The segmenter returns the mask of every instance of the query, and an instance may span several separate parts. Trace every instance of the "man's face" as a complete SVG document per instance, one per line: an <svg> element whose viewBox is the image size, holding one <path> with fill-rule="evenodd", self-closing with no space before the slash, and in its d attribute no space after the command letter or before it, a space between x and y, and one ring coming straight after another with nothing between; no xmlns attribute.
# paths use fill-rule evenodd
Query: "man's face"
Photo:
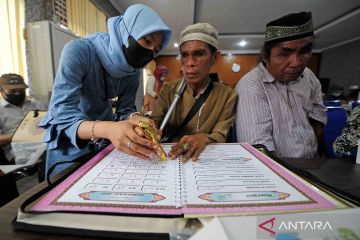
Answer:
<svg viewBox="0 0 360 240"><path fill-rule="evenodd" d="M180 48L181 56L180 62L183 70L183 74L186 81L190 84L199 84L204 82L208 80L208 77L211 66L215 63L216 54L212 55L208 44L204 42L196 40L192 40L186 42L182 44Z"/></svg>
<svg viewBox="0 0 360 240"><path fill-rule="evenodd" d="M10 89L2 88L1 90L1 94L3 98L11 104L18 106L24 103L26 93L24 88L16 89Z"/></svg>
<svg viewBox="0 0 360 240"><path fill-rule="evenodd" d="M9 95L18 95L25 94L25 89L23 88L13 89L9 89L3 88L2 90L4 94Z"/></svg>
<svg viewBox="0 0 360 240"><path fill-rule="evenodd" d="M269 59L265 60L267 69L270 73L275 79L285 83L295 80L301 75L305 68L308 64L312 56L313 37L308 37L300 39L284 42L278 44L271 49Z"/></svg>

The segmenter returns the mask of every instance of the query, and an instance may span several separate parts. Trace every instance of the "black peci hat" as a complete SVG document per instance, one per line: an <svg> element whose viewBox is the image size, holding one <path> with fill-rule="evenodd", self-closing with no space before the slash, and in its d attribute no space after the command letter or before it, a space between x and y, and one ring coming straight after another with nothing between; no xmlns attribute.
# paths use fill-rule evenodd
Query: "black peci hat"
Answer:
<svg viewBox="0 0 360 240"><path fill-rule="evenodd" d="M270 22L266 25L265 42L283 42L303 38L314 35L313 30L312 16L311 12L302 12L298 13L294 13L286 15L278 19L274 20Z"/></svg>

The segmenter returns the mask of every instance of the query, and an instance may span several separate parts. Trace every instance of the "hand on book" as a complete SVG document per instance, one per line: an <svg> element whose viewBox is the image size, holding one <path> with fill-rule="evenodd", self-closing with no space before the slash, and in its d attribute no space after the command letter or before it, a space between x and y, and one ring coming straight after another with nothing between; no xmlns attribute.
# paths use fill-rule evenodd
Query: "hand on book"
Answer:
<svg viewBox="0 0 360 240"><path fill-rule="evenodd" d="M107 137L113 144L115 148L124 152L130 155L138 157L142 159L148 159L153 158L156 154L157 149L158 145L150 140L146 139L144 135L142 135L136 130L137 124L135 124L133 120L125 120L127 121L113 122L112 126L108 132Z"/></svg>
<svg viewBox="0 0 360 240"><path fill-rule="evenodd" d="M171 147L171 150L168 155L173 159L175 159L181 155L183 155L182 160L182 162L185 162L191 158L192 158L193 161L199 160L198 159L201 153L205 148L207 144L211 142L211 140L204 134L197 134L193 135L186 135L181 138L180 141Z"/></svg>

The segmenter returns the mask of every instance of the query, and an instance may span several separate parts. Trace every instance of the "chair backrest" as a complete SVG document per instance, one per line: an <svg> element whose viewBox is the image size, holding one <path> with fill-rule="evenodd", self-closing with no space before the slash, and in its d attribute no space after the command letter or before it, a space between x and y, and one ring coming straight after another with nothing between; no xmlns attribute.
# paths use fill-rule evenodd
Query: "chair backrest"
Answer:
<svg viewBox="0 0 360 240"><path fill-rule="evenodd" d="M335 106L338 107L336 106L340 107L341 105L341 104L340 100L335 100L331 101L324 101L324 104L326 107L331 106Z"/></svg>
<svg viewBox="0 0 360 240"><path fill-rule="evenodd" d="M327 107L327 124L324 129L324 135L326 148L328 156L332 158L336 158L336 156L333 151L333 144L336 139L341 133L346 124L347 120L347 114L346 110L341 107Z"/></svg>
<svg viewBox="0 0 360 240"><path fill-rule="evenodd" d="M356 101L352 101L351 104L351 108L353 109L358 106L360 105L360 100Z"/></svg>

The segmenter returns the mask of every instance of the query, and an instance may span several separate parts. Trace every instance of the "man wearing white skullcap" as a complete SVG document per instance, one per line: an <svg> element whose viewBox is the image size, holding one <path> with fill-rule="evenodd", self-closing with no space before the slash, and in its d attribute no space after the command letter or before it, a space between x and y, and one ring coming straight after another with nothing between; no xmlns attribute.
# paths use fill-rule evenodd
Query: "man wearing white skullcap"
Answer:
<svg viewBox="0 0 360 240"><path fill-rule="evenodd" d="M205 148L208 143L215 142L225 142L229 130L234 118L235 108L237 97L235 91L230 87L218 82L212 82L209 78L210 69L215 63L220 54L218 50L217 31L214 27L207 23L197 23L186 27L181 33L180 38L180 49L181 57L180 61L186 85L181 97L170 116L163 134L168 136L168 142L176 142L170 151L169 156L174 159L183 153L183 160L187 161L188 159L197 160L200 154ZM156 106L153 112L152 119L159 125L168 111L177 91L182 84L183 79L165 83L158 97Z"/></svg>

